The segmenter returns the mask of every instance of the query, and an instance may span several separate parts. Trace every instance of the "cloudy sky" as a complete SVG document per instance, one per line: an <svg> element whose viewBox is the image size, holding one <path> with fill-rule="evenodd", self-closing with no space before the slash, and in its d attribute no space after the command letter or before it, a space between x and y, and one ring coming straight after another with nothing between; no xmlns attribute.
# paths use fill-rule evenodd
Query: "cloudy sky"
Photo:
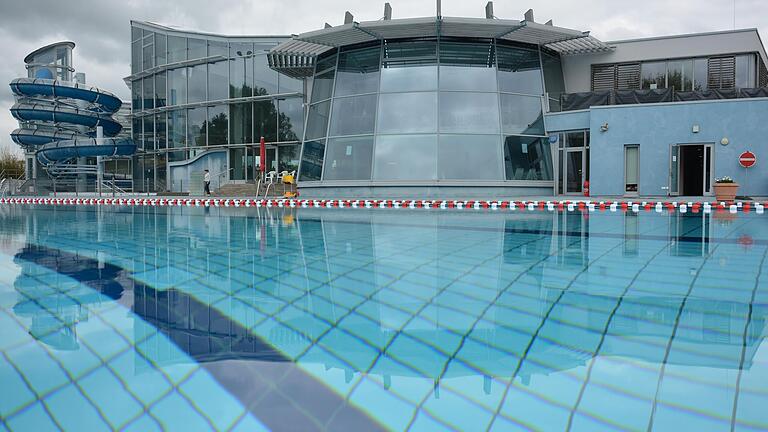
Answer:
<svg viewBox="0 0 768 432"><path fill-rule="evenodd" d="M129 100L129 91L121 79L130 74L130 20L144 20L177 25L186 28L226 34L294 34L321 28L325 22L335 25L343 23L344 11L349 10L357 21L376 20L382 16L384 0L89 0L69 2L49 0L0 0L0 105L0 146L15 147L8 134L18 125L8 111L13 103L13 98L7 85L13 78L26 75L22 58L37 47L60 40L70 40L78 44L73 55L77 71L86 73L88 83L116 93L125 100ZM734 0L530 0L526 1L496 0L494 4L495 15L500 18L521 19L526 8L534 8L537 23L553 19L556 25L575 29L591 31L593 35L603 40L729 29L733 27ZM768 37L768 0L736 0L736 28L759 28L763 37ZM388 0L393 8L393 18L428 16L435 14L435 0ZM442 11L443 16L483 17L486 0L443 0Z"/></svg>

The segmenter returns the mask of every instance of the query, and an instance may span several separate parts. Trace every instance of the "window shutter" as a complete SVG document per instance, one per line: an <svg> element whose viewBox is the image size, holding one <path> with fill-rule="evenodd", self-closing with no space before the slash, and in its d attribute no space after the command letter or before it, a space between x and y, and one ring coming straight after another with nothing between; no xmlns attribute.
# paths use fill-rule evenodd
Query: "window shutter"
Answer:
<svg viewBox="0 0 768 432"><path fill-rule="evenodd" d="M609 65L592 65L592 78L591 83L592 91L611 90L615 88L616 80L616 65L611 64Z"/></svg>
<svg viewBox="0 0 768 432"><path fill-rule="evenodd" d="M732 56L728 57L708 58L708 89L731 89L735 88L735 57Z"/></svg>
<svg viewBox="0 0 768 432"><path fill-rule="evenodd" d="M758 83L759 81L758 87L768 87L768 69L765 63L762 59L762 57L758 56L759 62L759 72Z"/></svg>
<svg viewBox="0 0 768 432"><path fill-rule="evenodd" d="M640 89L640 63L632 63L630 64L621 64L617 66L617 89L621 90Z"/></svg>

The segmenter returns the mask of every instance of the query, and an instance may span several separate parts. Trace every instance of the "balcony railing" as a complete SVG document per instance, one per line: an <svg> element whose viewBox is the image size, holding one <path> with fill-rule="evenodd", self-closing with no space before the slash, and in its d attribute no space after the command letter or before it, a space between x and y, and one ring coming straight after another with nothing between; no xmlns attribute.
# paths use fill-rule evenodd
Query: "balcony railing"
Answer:
<svg viewBox="0 0 768 432"><path fill-rule="evenodd" d="M693 101L768 97L768 88L736 89L718 89L698 91L676 91L672 89L618 90L597 91L578 93L566 93L561 95L560 100L561 111L570 111L587 109L593 106L623 105L634 104Z"/></svg>

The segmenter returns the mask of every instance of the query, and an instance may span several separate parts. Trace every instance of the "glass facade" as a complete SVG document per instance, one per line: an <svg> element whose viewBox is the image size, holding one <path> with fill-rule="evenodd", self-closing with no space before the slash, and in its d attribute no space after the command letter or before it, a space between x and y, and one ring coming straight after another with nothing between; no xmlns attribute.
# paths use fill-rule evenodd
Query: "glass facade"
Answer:
<svg viewBox="0 0 768 432"><path fill-rule="evenodd" d="M492 40L443 38L439 40L386 40L372 44L344 47L326 52L316 60L299 178L302 182L370 181L386 184L400 182L435 183L443 181L470 182L529 182L544 186L553 180L552 157L544 126L545 93L557 99L564 89L559 57L535 47Z"/></svg>
<svg viewBox="0 0 768 432"><path fill-rule="evenodd" d="M266 54L286 38L276 37L240 37L206 36L169 30L144 23L135 23L132 28L132 75L131 80L133 132L142 152L134 158L135 189L142 191L148 187L153 191L188 185L188 179L173 179L174 172L188 173L185 169L174 170L174 166L183 166L212 150L227 149L227 169L231 169L230 180L253 181L260 137L264 137L269 149L275 152L275 169L297 171L305 116L304 81L284 77L268 67Z"/></svg>

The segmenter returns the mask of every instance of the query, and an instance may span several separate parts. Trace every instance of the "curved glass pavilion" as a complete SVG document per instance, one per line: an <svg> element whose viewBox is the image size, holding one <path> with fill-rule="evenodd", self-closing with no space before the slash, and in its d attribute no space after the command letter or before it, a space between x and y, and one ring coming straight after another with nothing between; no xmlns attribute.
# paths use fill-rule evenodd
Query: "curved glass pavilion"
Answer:
<svg viewBox="0 0 768 432"><path fill-rule="evenodd" d="M352 24L301 35L271 51L270 62L273 68L289 75L311 77L312 90L302 149L299 185L305 195L413 196L468 195L477 190L487 195L490 187L499 193L532 194L550 194L553 186L553 158L543 115L565 90L559 52L546 44L586 37L584 33L539 24L505 20L426 18ZM295 60L297 51L315 53Z"/></svg>
<svg viewBox="0 0 768 432"><path fill-rule="evenodd" d="M267 54L281 42L287 40L288 36L227 36L181 30L152 23L132 21L132 75L126 78L132 90L132 130L141 152L133 161L134 182L136 190L163 191L188 191L190 174L208 168L215 178L214 185L253 181L257 175L258 147L261 136L268 142L267 163L269 170L297 170L304 123L303 103L304 81L279 74L268 67Z"/></svg>

